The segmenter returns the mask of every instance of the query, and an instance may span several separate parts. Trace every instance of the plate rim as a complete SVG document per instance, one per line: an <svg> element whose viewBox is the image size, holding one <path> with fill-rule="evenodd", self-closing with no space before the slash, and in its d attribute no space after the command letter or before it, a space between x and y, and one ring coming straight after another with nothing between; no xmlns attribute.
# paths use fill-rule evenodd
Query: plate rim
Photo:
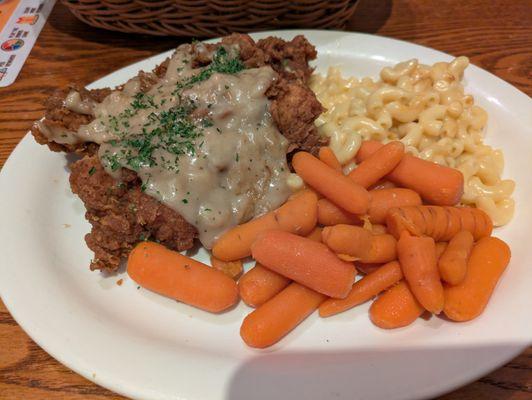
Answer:
<svg viewBox="0 0 532 400"><path fill-rule="evenodd" d="M131 397L138 396L139 392L131 392L121 385L121 381L106 376L102 379L94 376L90 369L80 364L75 356L69 356L65 353L50 351L45 339L42 338L46 335L41 335L33 330L26 328L27 324L16 311L16 306L8 294L6 298L6 288L0 282L0 296L11 316L24 331L34 342L51 356L62 364L94 383L120 394ZM255 32L249 33L253 38L271 35L281 34L329 34L333 36L338 34L352 36L376 38L387 41L399 43L432 52L436 55L446 58L454 56L447 53L425 46L403 40L380 35L355 32L324 30L307 30L289 29ZM506 355L498 360L497 365L483 368L473 375L462 380L451 387L442 387L430 395L439 395L444 394L475 380L489 372L500 367L513 358L523 350L528 347L530 343L517 344L517 342ZM145 58L111 72L99 78L86 86L89 87L98 87L101 81L108 79L112 76L128 69L141 70L137 66L151 59L164 56L171 53L174 49L170 50ZM4 188L2 184L12 161L25 145L32 139L29 131L15 147L9 156L0 172L0 189ZM501 78L473 64L469 64L475 69L480 71L484 74L488 74L490 79L496 79L497 83L503 85L514 93L518 92L526 99L531 100L528 95ZM211 42L220 40L220 37L204 41Z"/></svg>

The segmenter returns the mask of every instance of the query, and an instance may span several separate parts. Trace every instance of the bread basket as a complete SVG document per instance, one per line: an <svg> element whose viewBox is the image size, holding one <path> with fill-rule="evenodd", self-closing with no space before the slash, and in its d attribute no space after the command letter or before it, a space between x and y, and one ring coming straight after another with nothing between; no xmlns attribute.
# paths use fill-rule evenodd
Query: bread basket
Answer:
<svg viewBox="0 0 532 400"><path fill-rule="evenodd" d="M62 0L63 4L79 19L92 26L115 31L165 36L199 37L214 37L221 36L234 32L244 32L275 29L304 28L338 29L343 27L354 11L356 0L302 0L298 1L278 0L256 0L252 1L240 0Z"/></svg>

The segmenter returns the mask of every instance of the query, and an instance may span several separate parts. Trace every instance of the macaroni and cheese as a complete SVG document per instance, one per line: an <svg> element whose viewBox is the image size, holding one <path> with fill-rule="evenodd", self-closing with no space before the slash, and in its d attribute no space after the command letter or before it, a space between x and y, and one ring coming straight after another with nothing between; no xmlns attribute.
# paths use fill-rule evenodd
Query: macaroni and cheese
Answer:
<svg viewBox="0 0 532 400"><path fill-rule="evenodd" d="M362 141L371 139L382 141L401 140L408 152L421 158L460 170L464 176L464 192L462 204L473 205L485 211L492 219L495 225L504 225L512 218L514 210L512 195L515 185L514 181L501 178L504 162L502 152L483 143L483 133L488 116L485 110L475 104L472 96L465 93L461 80L469 61L467 57L459 57L450 62L438 62L431 66L420 64L416 58L381 70L379 82L367 77L361 79L342 77L339 68L330 68L325 76L313 75L310 86L326 110L316 121L318 131L330 138L330 147L347 171L354 167L353 159Z"/></svg>

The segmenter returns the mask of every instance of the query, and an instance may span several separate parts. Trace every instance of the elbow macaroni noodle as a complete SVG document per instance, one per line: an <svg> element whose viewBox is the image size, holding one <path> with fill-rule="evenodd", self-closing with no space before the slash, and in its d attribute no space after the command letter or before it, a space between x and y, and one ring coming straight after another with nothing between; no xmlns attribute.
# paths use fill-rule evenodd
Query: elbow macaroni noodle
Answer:
<svg viewBox="0 0 532 400"><path fill-rule="evenodd" d="M378 140L384 142L400 139L408 152L418 157L460 170L464 176L464 195L461 202L465 205L473 205L485 211L497 226L503 225L511 220L514 210L512 195L515 185L514 181L501 179L504 165L503 153L483 143L483 133L488 117L485 110L475 105L473 97L465 93L461 80L469 61L466 57L459 57L450 62L438 62L431 66L421 64L415 59L382 69L379 82L368 78L342 78L339 68L330 68L326 76L312 75L310 86L326 110L316 121L318 131L330 138L330 147L343 165L351 163L363 140Z"/></svg>

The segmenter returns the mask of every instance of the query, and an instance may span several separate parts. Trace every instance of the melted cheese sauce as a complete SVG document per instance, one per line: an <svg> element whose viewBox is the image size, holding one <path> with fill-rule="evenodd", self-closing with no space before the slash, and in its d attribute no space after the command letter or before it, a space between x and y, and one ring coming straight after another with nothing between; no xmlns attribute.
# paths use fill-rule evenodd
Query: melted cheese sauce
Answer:
<svg viewBox="0 0 532 400"><path fill-rule="evenodd" d="M64 102L67 108L79 113L91 114L95 117L91 123L81 126L77 132L53 132L44 123L40 124L41 131L51 139L60 143L95 142L100 144L99 157L107 171L118 179L120 167L134 169L142 181L144 191L176 211L197 228L203 246L210 248L217 237L230 228L279 206L286 200L290 192L286 182L289 172L286 160L287 141L276 128L269 112L269 102L265 93L278 76L270 67L247 69L234 74L214 73L207 79L186 87L176 93L176 84L195 76L204 69L190 68L190 45L179 46L170 61L166 75L144 94L140 93L140 81L135 77L123 86L123 90L111 92L101 103L82 101L78 93L72 91ZM227 48L227 54L233 54L237 49ZM144 157L144 151L149 151L149 157ZM175 131L182 135L176 140Z"/></svg>

